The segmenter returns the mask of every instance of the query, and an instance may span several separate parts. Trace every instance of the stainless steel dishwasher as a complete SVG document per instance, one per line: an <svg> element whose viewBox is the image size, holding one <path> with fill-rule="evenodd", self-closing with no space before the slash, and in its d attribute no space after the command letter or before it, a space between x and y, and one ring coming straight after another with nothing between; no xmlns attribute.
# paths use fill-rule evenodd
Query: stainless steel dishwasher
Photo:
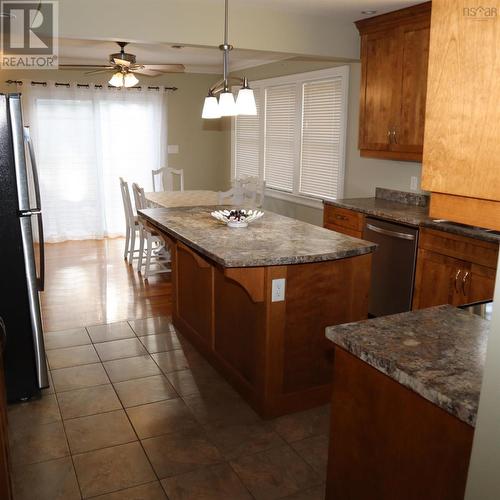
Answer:
<svg viewBox="0 0 500 500"><path fill-rule="evenodd" d="M379 244L373 256L372 273L369 307L369 313L374 316L382 316L411 310L418 239L418 228L411 227L366 216L363 234L363 239Z"/></svg>

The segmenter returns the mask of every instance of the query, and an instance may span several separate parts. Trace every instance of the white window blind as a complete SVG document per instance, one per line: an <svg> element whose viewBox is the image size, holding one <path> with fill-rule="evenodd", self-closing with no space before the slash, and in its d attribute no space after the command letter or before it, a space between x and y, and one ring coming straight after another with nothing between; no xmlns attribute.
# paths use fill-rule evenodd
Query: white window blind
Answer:
<svg viewBox="0 0 500 500"><path fill-rule="evenodd" d="M291 84L269 87L266 91L265 155L264 172L267 187L291 192L293 188L294 168L294 151L295 127L297 110L296 85Z"/></svg>
<svg viewBox="0 0 500 500"><path fill-rule="evenodd" d="M314 199L335 199L343 196L349 68L345 65L328 69L252 82L258 106L258 117L239 116L233 120L232 138L233 154L232 175L237 178L243 175L258 176L266 182L266 195L306 204L317 203Z"/></svg>
<svg viewBox="0 0 500 500"><path fill-rule="evenodd" d="M343 111L342 94L342 82L339 77L327 80L304 83L302 87L303 102L302 123L302 133L300 167L300 194L337 198L339 190L341 167L341 128Z"/></svg>
<svg viewBox="0 0 500 500"><path fill-rule="evenodd" d="M235 177L240 178L246 176L260 177L260 135L260 90L253 88L257 109L257 116L240 115L235 118L234 148L234 157Z"/></svg>

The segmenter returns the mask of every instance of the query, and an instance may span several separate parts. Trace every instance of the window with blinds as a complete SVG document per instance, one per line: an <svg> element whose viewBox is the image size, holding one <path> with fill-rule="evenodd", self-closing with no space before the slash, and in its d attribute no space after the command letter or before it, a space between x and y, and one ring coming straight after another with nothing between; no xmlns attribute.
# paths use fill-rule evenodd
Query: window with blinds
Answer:
<svg viewBox="0 0 500 500"><path fill-rule="evenodd" d="M248 176L260 177L260 112L261 108L260 103L260 93L259 89L253 88L257 110L257 116L246 116L242 115L235 118L234 133L233 137L234 145L234 169L237 178Z"/></svg>
<svg viewBox="0 0 500 500"><path fill-rule="evenodd" d="M258 117L241 116L233 119L233 176L237 178L245 175L258 176L266 182L267 192L270 196L333 199L343 196L348 84L348 66L343 66L330 69L252 82L258 107Z"/></svg>
<svg viewBox="0 0 500 500"><path fill-rule="evenodd" d="M341 78L333 78L328 80L304 83L302 87L303 104L302 117L302 132L300 166L300 185L299 192L303 194L321 197L337 198L341 179L341 146L342 132L341 128L342 120L342 83Z"/></svg>

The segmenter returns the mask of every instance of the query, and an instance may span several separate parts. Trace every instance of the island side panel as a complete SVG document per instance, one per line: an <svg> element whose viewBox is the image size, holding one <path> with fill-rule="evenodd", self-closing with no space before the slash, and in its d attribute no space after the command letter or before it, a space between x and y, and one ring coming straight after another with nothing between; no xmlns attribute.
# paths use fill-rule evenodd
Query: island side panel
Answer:
<svg viewBox="0 0 500 500"><path fill-rule="evenodd" d="M463 499L473 435L473 428L339 347L335 347L334 374L326 498L332 500L343 498L365 498L385 500L459 500Z"/></svg>
<svg viewBox="0 0 500 500"><path fill-rule="evenodd" d="M368 314L368 302L371 272L371 254L326 262L292 265L275 268L268 268L268 326L269 348L268 356L269 382L266 400L269 417L306 409L329 402L331 393L333 346L325 337L325 330L327 326L366 319ZM281 277L286 279L285 302L271 302L272 280Z"/></svg>
<svg viewBox="0 0 500 500"><path fill-rule="evenodd" d="M172 262L173 273L175 277L173 281L174 311L173 317L175 326L199 349L206 353L213 349L214 337L214 329L213 325L214 317L214 295L213 291L214 283L214 268L211 263L189 248L178 241L175 246L175 258Z"/></svg>

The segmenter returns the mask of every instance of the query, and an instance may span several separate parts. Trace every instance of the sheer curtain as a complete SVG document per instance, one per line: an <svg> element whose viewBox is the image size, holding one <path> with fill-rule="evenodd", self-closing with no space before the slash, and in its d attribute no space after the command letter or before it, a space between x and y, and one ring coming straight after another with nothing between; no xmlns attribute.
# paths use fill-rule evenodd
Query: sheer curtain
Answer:
<svg viewBox="0 0 500 500"><path fill-rule="evenodd" d="M137 182L148 191L152 190L151 170L164 165L167 140L166 121L166 97L164 92L156 90L116 89L71 86L65 87L50 83L45 86L31 86L27 81L23 86L23 97L25 120L31 130L39 171L46 241L53 242L74 239L94 239L124 235L125 223L119 184L119 176L130 182Z"/></svg>

